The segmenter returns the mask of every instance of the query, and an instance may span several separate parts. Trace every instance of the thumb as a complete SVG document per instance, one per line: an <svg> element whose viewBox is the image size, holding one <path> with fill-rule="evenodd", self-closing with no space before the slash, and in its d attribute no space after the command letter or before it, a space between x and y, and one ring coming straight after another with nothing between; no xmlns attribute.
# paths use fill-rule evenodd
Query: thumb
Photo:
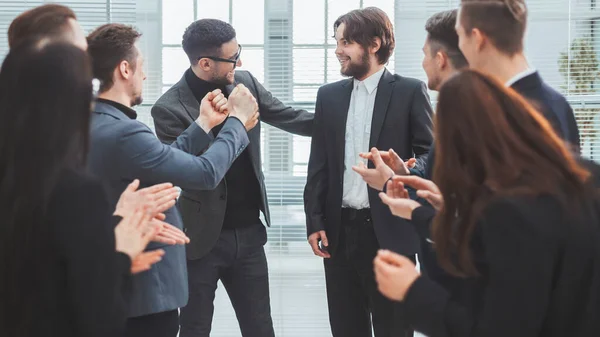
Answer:
<svg viewBox="0 0 600 337"><path fill-rule="evenodd" d="M383 203L389 206L392 202L394 200L385 193L381 192L380 191L379 196Z"/></svg>
<svg viewBox="0 0 600 337"><path fill-rule="evenodd" d="M140 181L137 179L136 179L131 182L126 189L127 191L131 192L135 192L138 188L140 184Z"/></svg>
<svg viewBox="0 0 600 337"><path fill-rule="evenodd" d="M323 231L321 234L321 239L323 243L324 246L329 246L328 241L328 239L326 233Z"/></svg>
<svg viewBox="0 0 600 337"><path fill-rule="evenodd" d="M403 163L403 161L400 157L393 149L389 149L389 151L388 151L390 155L390 160L395 163Z"/></svg>

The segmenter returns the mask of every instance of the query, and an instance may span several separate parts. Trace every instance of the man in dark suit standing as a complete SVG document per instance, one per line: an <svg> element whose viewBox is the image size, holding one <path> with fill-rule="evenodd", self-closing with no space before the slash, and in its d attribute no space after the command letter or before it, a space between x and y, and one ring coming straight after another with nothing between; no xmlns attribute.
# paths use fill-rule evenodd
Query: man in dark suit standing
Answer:
<svg viewBox="0 0 600 337"><path fill-rule="evenodd" d="M198 108L195 121L169 146L161 143L147 126L136 120L137 114L131 107L141 103L143 82L145 78L143 67L144 59L136 44L140 34L131 27L118 24L107 24L98 28L88 36L88 52L91 56L94 76L101 81L100 93L93 109L90 134L89 164L91 171L107 182L107 191L110 199L115 205L122 191L135 178L139 178L142 186L166 182L188 189L213 189L218 185L233 162L248 145L248 137L244 125L256 113L258 106L249 91L242 86L236 88L227 101L218 91L207 94ZM163 259L149 270L133 277L129 297L128 320L124 337L176 337L179 328L178 309L188 302L188 289L184 247L152 243L148 246L149 250L162 248L165 252ZM183 228L179 212L173 207L165 212L166 221L179 229ZM230 112L218 137L208 136L206 132L226 119L225 108ZM207 151L203 152L211 141L213 146Z"/></svg>
<svg viewBox="0 0 600 337"><path fill-rule="evenodd" d="M456 29L459 39L459 46L469 63L471 68L493 75L520 94L539 110L551 124L556 132L571 146L574 152L579 152L580 138L578 127L572 109L564 97L545 83L537 71L530 66L524 54L524 38L527 22L528 11L524 0L508 0L500 1L478 0L462 0L457 20Z"/></svg>
<svg viewBox="0 0 600 337"><path fill-rule="evenodd" d="M394 148L402 158L416 157L416 169L423 169L432 140L431 129L432 112L425 84L417 80L392 74L384 68L395 46L392 24L384 11L371 7L344 14L333 24L337 43L336 55L341 65L341 73L352 78L323 86L319 89L315 111L315 126L308 169L308 179L304 195L309 241L314 253L324 259L330 322L334 337L371 336L372 325L376 336L412 336L412 331L404 323L401 304L394 304L378 292L373 272L373 260L380 248L389 249L414 259L419 247L419 240L412 226L401 219L393 216L377 195L378 191L369 189L352 167L362 160L357 156L373 147L384 149Z"/></svg>
<svg viewBox="0 0 600 337"><path fill-rule="evenodd" d="M209 337L214 308L213 302L218 281L222 281L234 307L243 337L274 337L273 325L271 317L267 262L263 246L267 241L266 230L259 218L261 210L269 226L270 220L260 154L260 122L256 127L248 132L250 144L234 163L223 180L213 191L202 191L184 188L178 205L191 243L187 247L187 258L189 277L190 297L188 305L181 309L181 337ZM203 19L192 23L186 30L183 37L183 48L189 58L191 65L179 82L171 88L157 101L152 110L157 135L164 143L171 143L197 118L199 102L206 93L218 88L227 96L236 84L244 84L257 100L261 120L286 131L310 137L313 127L313 114L286 106L265 89L249 72L235 69L241 65L242 46L237 43L235 30L227 22L211 19ZM221 124L207 131L208 135L215 136L224 131ZM250 127L258 121L252 120Z"/></svg>

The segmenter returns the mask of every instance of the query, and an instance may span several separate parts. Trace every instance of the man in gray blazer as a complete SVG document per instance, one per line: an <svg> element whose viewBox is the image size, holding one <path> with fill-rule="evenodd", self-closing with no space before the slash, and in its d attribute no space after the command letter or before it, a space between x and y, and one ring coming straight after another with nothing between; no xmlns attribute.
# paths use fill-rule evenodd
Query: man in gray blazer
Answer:
<svg viewBox="0 0 600 337"><path fill-rule="evenodd" d="M192 241L187 246L190 298L188 305L181 309L181 337L209 337L214 309L213 302L218 281L222 281L232 302L243 336L274 337L270 306L267 262L263 246L266 242L266 230L259 218L260 212L264 214L268 226L270 221L264 178L261 170L260 123L248 133L250 144L233 164L223 181L213 191L201 191L184 187L178 206L182 215L187 234ZM237 83L242 83L251 91L258 103L261 120L289 132L306 136L312 135L313 114L286 106L267 91L249 72L236 70L241 64L242 47L237 43L235 31L231 25L220 20L204 19L192 23L186 30L183 37L183 48L192 64L180 81L165 93L156 103L152 110L157 135L164 143L171 143L198 117L198 105L204 95L214 89L220 89L227 96ZM225 128L220 125L210 130L211 135L221 134Z"/></svg>
<svg viewBox="0 0 600 337"><path fill-rule="evenodd" d="M93 61L94 76L101 80L100 94L95 104L92 118L89 163L91 170L106 181L109 197L116 204L120 193L134 178L139 178L142 186L170 182L183 188L196 190L213 189L218 185L233 162L249 144L247 132L244 126L259 108L250 92L242 86L235 88L227 101L223 95L217 91L206 94L196 112L196 118L171 146L163 145L147 126L136 120L136 113L131 107L142 102L142 83L145 79L143 68L143 57L135 44L140 34L131 27L117 24L109 24L100 27L88 36L89 47L88 51ZM152 270L133 276L133 285L129 292L130 297L129 317L125 337L176 337L179 326L177 309L188 302L188 289L184 246L171 246L155 243L148 246L149 250L161 248L165 250L163 260L153 266ZM165 212L167 222L179 228L183 227L179 213L175 207ZM230 112L218 137L214 138L206 132L226 119L225 108ZM211 141L210 150L203 152Z"/></svg>

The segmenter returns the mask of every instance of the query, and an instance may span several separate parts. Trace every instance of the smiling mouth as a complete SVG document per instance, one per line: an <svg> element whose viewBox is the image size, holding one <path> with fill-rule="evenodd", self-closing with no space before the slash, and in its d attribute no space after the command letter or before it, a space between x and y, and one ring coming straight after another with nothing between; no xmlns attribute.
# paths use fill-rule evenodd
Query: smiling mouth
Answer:
<svg viewBox="0 0 600 337"><path fill-rule="evenodd" d="M346 59L338 59L338 60L340 64L340 65L344 65L345 63L349 62L349 58L344 58Z"/></svg>

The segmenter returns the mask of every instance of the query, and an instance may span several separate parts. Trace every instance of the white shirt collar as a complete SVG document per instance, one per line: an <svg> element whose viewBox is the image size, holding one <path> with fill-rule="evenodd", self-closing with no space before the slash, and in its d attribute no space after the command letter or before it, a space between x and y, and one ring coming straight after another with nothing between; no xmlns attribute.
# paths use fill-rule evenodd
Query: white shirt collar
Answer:
<svg viewBox="0 0 600 337"><path fill-rule="evenodd" d="M537 70L534 68L529 68L524 71L515 75L514 77L510 79L505 83L506 87L510 87L511 86L518 81L530 75L534 74Z"/></svg>
<svg viewBox="0 0 600 337"><path fill-rule="evenodd" d="M354 81L354 86L355 86L362 82L365 86L366 89L369 94L372 94L373 92L377 87L386 68L384 66L382 69L368 77L362 81L360 81L355 78Z"/></svg>

